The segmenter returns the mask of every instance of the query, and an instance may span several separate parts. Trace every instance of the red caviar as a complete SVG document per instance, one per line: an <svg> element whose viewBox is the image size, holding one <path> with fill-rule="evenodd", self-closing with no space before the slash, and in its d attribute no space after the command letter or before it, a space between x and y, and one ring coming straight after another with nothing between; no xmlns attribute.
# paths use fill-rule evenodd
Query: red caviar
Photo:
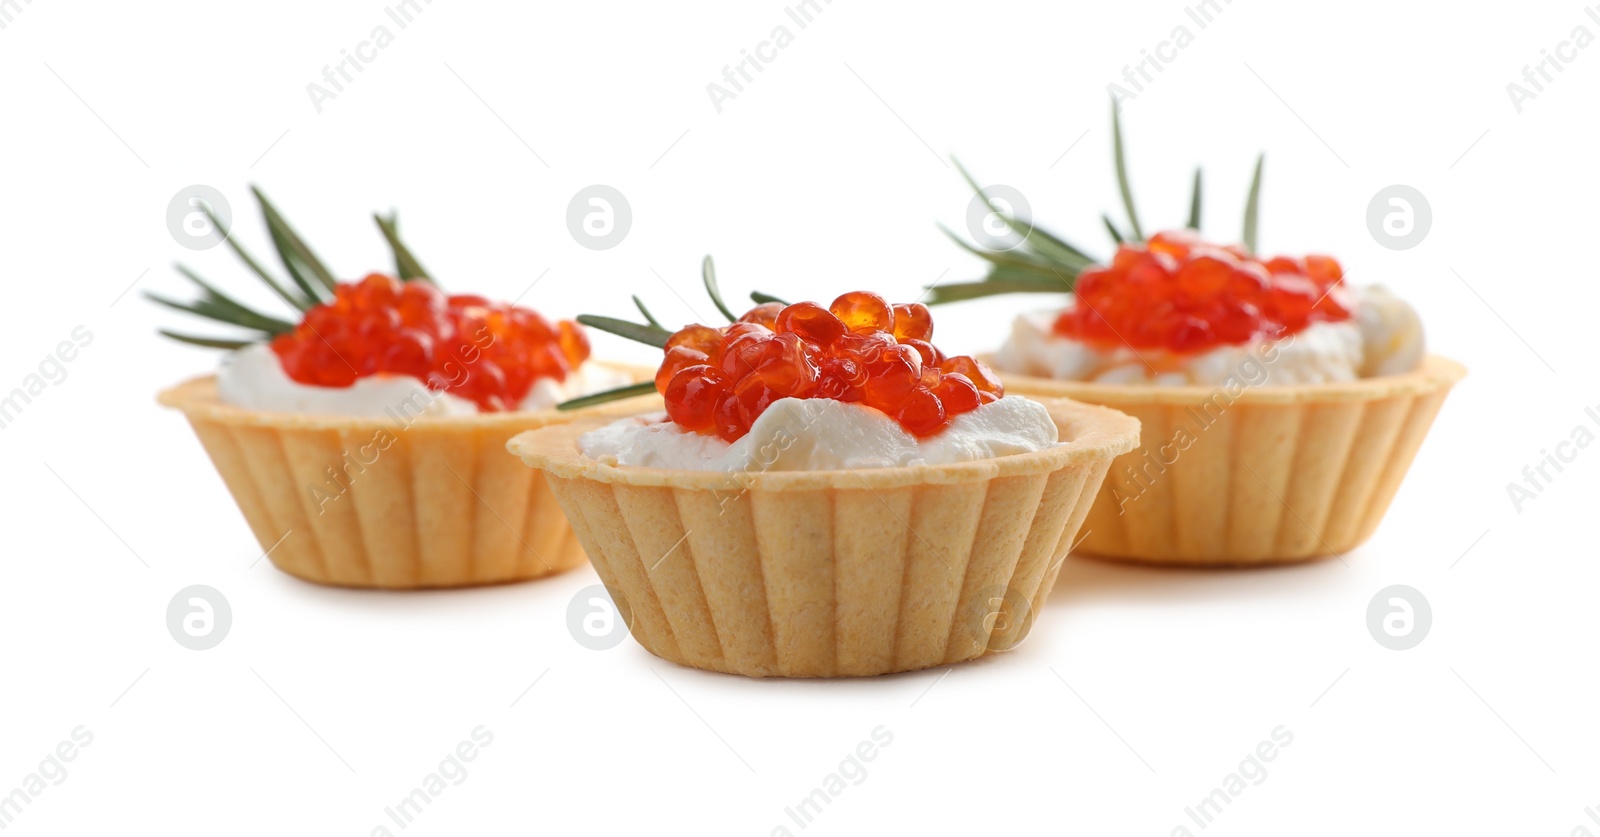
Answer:
<svg viewBox="0 0 1600 837"><path fill-rule="evenodd" d="M1298 332L1317 321L1341 321L1351 317L1351 301L1341 285L1343 270L1333 257L1312 255L1301 259L1280 256L1262 262L1236 246L1219 247L1202 242L1191 230L1160 232L1144 244L1122 244L1109 266L1089 269L1079 275L1074 290L1078 303L1062 313L1053 326L1056 333L1102 347L1132 346L1137 349L1163 349L1180 354L1198 353L1223 345L1240 345L1260 336L1281 336Z"/></svg>
<svg viewBox="0 0 1600 837"><path fill-rule="evenodd" d="M279 335L270 343L288 377L302 384L346 388L361 378L380 374L412 376L432 388L471 401L483 411L515 410L541 377L561 381L590 355L590 346L582 329L571 320L552 323L534 311L472 295L447 295L426 280L401 281L383 274L370 274L359 282L338 284L333 301L311 307L295 330Z"/></svg>
<svg viewBox="0 0 1600 837"><path fill-rule="evenodd" d="M743 437L767 406L782 398L821 398L862 403L888 414L914 435L927 438L944 428L952 418L1003 396L1001 382L984 366L968 356L945 357L930 342L934 326L928 308L918 302L891 306L876 294L857 291L842 295L827 308L808 301L789 305L764 303L723 329L691 324L675 333L667 340L665 357L656 377L656 388L664 397L670 419L689 430L716 435L730 442Z"/></svg>

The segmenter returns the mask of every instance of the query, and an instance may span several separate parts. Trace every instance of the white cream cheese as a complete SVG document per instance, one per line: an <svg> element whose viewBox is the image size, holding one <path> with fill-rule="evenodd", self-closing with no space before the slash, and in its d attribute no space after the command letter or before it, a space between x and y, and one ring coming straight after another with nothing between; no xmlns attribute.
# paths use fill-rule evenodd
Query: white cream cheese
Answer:
<svg viewBox="0 0 1600 837"><path fill-rule="evenodd" d="M404 415L410 417L421 416L472 415L479 412L475 403L443 392L432 392L421 380L405 375L375 375L361 378L349 387L326 387L303 384L289 378L271 347L263 343L246 347L226 355L218 375L218 394L223 402L252 410L323 415L362 416ZM538 380L518 408L524 411L544 410L568 399L630 383L627 374L588 362L559 382L547 378Z"/></svg>
<svg viewBox="0 0 1600 837"><path fill-rule="evenodd" d="M1354 313L1363 337L1363 362L1359 372L1361 377L1401 374L1414 370L1422 363L1425 345L1423 330L1419 315L1413 307L1381 286L1369 286L1358 294L1358 306Z"/></svg>
<svg viewBox="0 0 1600 837"><path fill-rule="evenodd" d="M578 437L582 454L609 464L684 470L716 470L732 472L860 469L971 461L1046 449L1058 442L1058 428L1042 404L1012 395L957 416L940 433L920 441L887 415L869 406L826 399L783 398L770 405L753 424L749 433L731 444L717 437L687 431L660 413L619 420Z"/></svg>
<svg viewBox="0 0 1600 837"><path fill-rule="evenodd" d="M1419 365L1425 348L1420 320L1413 307L1380 286L1352 289L1357 303L1352 319L1339 322L1317 322L1293 335L1277 340L1267 338L1241 345L1223 346L1188 357L1159 350L1134 350L1126 346L1105 350L1056 334L1052 328L1058 312L1030 312L1015 318L1012 333L997 353L995 366L1001 371L1064 380L1166 386L1223 384L1252 358L1266 358L1267 385L1313 384L1408 372Z"/></svg>

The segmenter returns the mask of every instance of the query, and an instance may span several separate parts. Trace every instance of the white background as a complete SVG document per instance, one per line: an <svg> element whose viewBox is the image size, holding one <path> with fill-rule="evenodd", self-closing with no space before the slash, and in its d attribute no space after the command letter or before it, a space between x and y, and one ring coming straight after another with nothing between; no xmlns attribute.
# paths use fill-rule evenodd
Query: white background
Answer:
<svg viewBox="0 0 1600 837"><path fill-rule="evenodd" d="M806 833L957 833L1024 825L1047 833L1167 835L1238 763L1280 724L1294 740L1206 831L1215 834L1571 834L1599 801L1594 513L1600 452L1585 452L1518 513L1505 487L1574 430L1600 398L1594 373L1596 117L1600 48L1587 47L1519 114L1505 86L1590 19L1578 2L1502 6L1369 2L1310 5L1237 0L1201 30L1177 3L832 3L803 31L774 3L506 4L437 0L401 32L377 3L16 2L0 38L0 273L6 285L0 391L10 391L80 324L95 340L0 436L5 541L0 566L0 793L8 792L79 724L95 739L6 833L365 834L480 723L494 740L407 833L770 833L804 797L880 724L894 739ZM580 648L564 627L568 601L597 578L586 568L542 582L486 590L402 595L318 589L255 562L261 553L185 422L152 402L157 389L213 367L212 354L158 340L157 325L197 326L140 299L140 290L186 293L173 259L266 302L224 248L192 254L167 233L165 205L181 187L209 183L229 197L243 242L269 251L245 186L259 182L346 278L389 264L369 211L398 207L413 248L449 287L515 298L551 314L628 313L627 293L641 293L672 323L696 320L698 258L714 252L729 297L752 289L821 300L860 286L909 300L929 281L977 279L983 267L941 238L936 220L961 230L969 194L944 158L955 153L985 181L1022 189L1043 225L1108 254L1098 212L1121 217L1110 169L1107 85L1182 24L1195 38L1124 111L1133 178L1148 229L1181 221L1192 166L1206 164L1208 232L1234 240L1252 158L1268 151L1261 242L1267 252L1333 252L1357 280L1386 282L1422 310L1432 347L1468 365L1377 536L1341 560L1261 572L1178 572L1069 561L1029 641L1012 654L952 669L842 682L767 682L698 673L651 658L630 640L607 652ZM1415 586L1433 603L1432 633L1410 652L1380 648L1364 626L1368 600L1394 582ZM633 206L633 230L614 250L582 249L565 228L567 200L594 182L618 187ZM1369 198L1396 182L1422 190L1435 216L1427 240L1404 253L1379 247L1364 222ZM209 652L179 648L163 624L169 598L200 582L232 601L233 632ZM946 349L992 348L1024 299L1012 297L937 312ZM705 87L782 23L795 38L719 115ZM383 24L395 41L318 114L305 87ZM637 348L600 336L597 356L647 359Z"/></svg>

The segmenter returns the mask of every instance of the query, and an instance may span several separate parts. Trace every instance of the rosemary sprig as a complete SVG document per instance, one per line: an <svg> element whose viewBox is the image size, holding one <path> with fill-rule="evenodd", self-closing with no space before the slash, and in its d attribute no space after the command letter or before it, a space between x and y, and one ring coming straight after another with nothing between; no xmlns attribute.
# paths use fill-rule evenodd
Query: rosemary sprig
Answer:
<svg viewBox="0 0 1600 837"><path fill-rule="evenodd" d="M202 203L202 210L214 226L223 233L224 240L238 257L281 298L292 306L301 311L309 309L314 303L310 299L293 293L282 285L236 240L231 231L224 228L220 221L212 212L209 206ZM192 277L185 269L179 266L179 270Z"/></svg>
<svg viewBox="0 0 1600 837"><path fill-rule="evenodd" d="M293 325L285 321L255 312L208 294L193 303L184 303L147 291L143 295L151 301L169 308L215 321L261 332L265 335L270 336L292 330Z"/></svg>
<svg viewBox="0 0 1600 837"><path fill-rule="evenodd" d="M981 281L927 286L929 304L959 301L1000 294L1034 292L1070 292L1080 272L1098 263L1074 245L990 204L997 217L1024 238L1017 247L1000 252L975 247L940 224L940 230L959 246L989 262L988 272ZM1101 215L1101 223L1116 245L1144 242L1145 236L1134 203L1128 172L1118 109L1112 101L1113 159L1119 194L1128 218L1128 229L1121 228L1106 213ZM1255 253L1259 210L1262 158L1258 158L1247 202L1243 243L1248 252ZM1192 180L1187 226L1198 231L1201 223L1202 173L1197 166ZM976 193L988 200L986 192L960 163L952 159L959 174Z"/></svg>
<svg viewBox="0 0 1600 837"><path fill-rule="evenodd" d="M1001 294L1011 293L1068 292L1072 287L1071 279L1063 275L1053 286L1030 280L1026 281L986 279L974 282L941 284L931 287L928 297L929 303L942 303L962 301Z"/></svg>
<svg viewBox="0 0 1600 837"><path fill-rule="evenodd" d="M163 329L158 329L159 334L179 342L209 348L236 350L253 344L255 341L203 337L183 334Z"/></svg>
<svg viewBox="0 0 1600 837"><path fill-rule="evenodd" d="M716 308L727 318L730 323L736 321L737 317L728 307L722 299L717 283L712 257L708 254L702 261L702 277L705 288Z"/></svg>
<svg viewBox="0 0 1600 837"><path fill-rule="evenodd" d="M587 395L557 404L557 409L563 411L574 410L622 399L656 392L654 381L646 381L639 383Z"/></svg>
<svg viewBox="0 0 1600 837"><path fill-rule="evenodd" d="M1117 181L1122 200L1127 213L1130 226L1134 240L1142 242L1145 238L1135 208L1126 167L1125 153L1120 124L1120 109L1119 104L1113 96L1111 104L1113 129L1114 162Z"/></svg>
<svg viewBox="0 0 1600 837"><path fill-rule="evenodd" d="M662 328L660 322L653 316L639 296L635 294L631 298L637 308L650 326Z"/></svg>
<svg viewBox="0 0 1600 837"><path fill-rule="evenodd" d="M1124 243L1125 238L1115 225L1108 215L1102 214L1101 219L1108 233L1113 240L1115 244L1119 246Z"/></svg>
<svg viewBox="0 0 1600 837"><path fill-rule="evenodd" d="M1252 255L1256 254L1259 210L1259 201L1264 157L1264 153L1258 156L1255 166L1248 194L1243 226L1243 233L1242 237L1245 250Z"/></svg>
<svg viewBox="0 0 1600 837"><path fill-rule="evenodd" d="M314 254L277 209L266 197L259 187L252 185L251 190L258 202L267 222L271 238L287 271L309 299L321 302L329 300L336 283L332 274Z"/></svg>
<svg viewBox="0 0 1600 837"><path fill-rule="evenodd" d="M952 161L960 174L977 194L983 197L1003 223L1023 238L1023 246L1046 258L1068 264L1076 264L1081 268L1092 264L1094 260L1077 247L1036 227L1028 220L1019 219L993 205L982 188L958 160L952 157Z"/></svg>
<svg viewBox="0 0 1600 837"><path fill-rule="evenodd" d="M1035 273L1052 278L1062 264L1051 262L1047 257L1036 254L1022 247L1001 251L984 250L969 244L947 228L939 225L940 230L956 244L971 253L990 262L997 268L1024 273Z"/></svg>
<svg viewBox="0 0 1600 837"><path fill-rule="evenodd" d="M638 296L634 295L631 300L647 322L639 323L601 315L579 314L575 320L586 326L658 348L665 349L668 340L674 332L663 327ZM632 385L584 396L559 404L558 409L567 410L590 406L656 391L652 381ZM708 294L719 311L731 322L739 320L723 300L717 281L712 256L706 255L702 263L702 280ZM758 303L783 301L775 297L753 291L749 296Z"/></svg>
<svg viewBox="0 0 1600 837"><path fill-rule="evenodd" d="M257 312L220 291L204 280L198 274L181 264L176 264L174 269L202 289L202 299L232 311L250 321L246 326L267 326L261 330L275 333L292 330L293 326L291 322Z"/></svg>
<svg viewBox="0 0 1600 837"><path fill-rule="evenodd" d="M373 217L393 253L397 274L402 281L420 279L436 284L414 255L401 239L398 232L398 212L392 212L387 219L380 214L374 213Z"/></svg>
<svg viewBox="0 0 1600 837"><path fill-rule="evenodd" d="M295 289L280 281L235 238L209 206L202 204L201 210L222 235L230 250L266 285L298 314L331 297L332 275L258 188L252 186L275 247ZM185 302L148 292L144 295L156 304L256 333L248 338L203 337L162 330L162 334L180 342L212 348L235 349L293 330L298 319L291 320L261 312L225 293L183 264L176 264L175 269L200 289L199 299Z"/></svg>
<svg viewBox="0 0 1600 837"><path fill-rule="evenodd" d="M987 201L995 215L1022 239L1018 246L1005 251L992 251L973 246L942 225L940 229L956 244L991 263L989 271L983 282L928 285L927 301L931 304L958 301L996 294L1020 292L1066 292L1082 270L1094 264L1096 260L1070 242L994 205L984 190L958 160L951 158L957 171L975 193Z"/></svg>
<svg viewBox="0 0 1600 837"><path fill-rule="evenodd" d="M927 301L931 304L959 301L997 294L1024 292L1069 292L1078 274L1095 262L1074 246L1044 232L1036 226L1022 224L996 208L996 214L1015 230L1026 231L1022 244L1010 250L992 251L973 246L942 225L940 229L956 244L990 263L989 272L981 282L927 285Z"/></svg>
<svg viewBox="0 0 1600 837"><path fill-rule="evenodd" d="M581 324L657 348L665 348L666 342L673 332L658 325L639 324L620 319L596 315L580 314L576 319Z"/></svg>
<svg viewBox="0 0 1600 837"><path fill-rule="evenodd" d="M1201 214L1202 176L1200 167L1196 167L1193 180L1189 214L1186 225L1189 229L1197 231L1201 228Z"/></svg>
<svg viewBox="0 0 1600 837"><path fill-rule="evenodd" d="M250 186L266 222L274 248L291 282L282 282L241 245L210 208L202 202L201 209L220 233L231 250L255 275L298 314L332 298L336 282L333 275L259 188ZM235 349L293 330L300 317L289 320L259 311L223 292L183 264L175 264L175 269L201 289L199 298L188 303L149 292L144 296L161 305L228 325L259 332L249 339L211 338L161 331L164 335L181 342L213 348ZM402 280L420 279L436 283L399 236L397 214L373 216L393 252L397 273Z"/></svg>

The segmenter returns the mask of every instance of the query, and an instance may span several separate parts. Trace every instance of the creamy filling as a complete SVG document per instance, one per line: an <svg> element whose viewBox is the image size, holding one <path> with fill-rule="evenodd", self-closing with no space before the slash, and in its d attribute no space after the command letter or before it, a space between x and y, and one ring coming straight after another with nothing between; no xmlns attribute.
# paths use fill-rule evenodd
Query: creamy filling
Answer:
<svg viewBox="0 0 1600 837"><path fill-rule="evenodd" d="M480 413L476 403L444 392L433 392L420 380L411 376L379 374L361 378L349 387L324 387L300 383L289 377L268 344L254 344L226 355L218 374L218 392L222 402L248 409L274 412L365 417L391 415L407 417L469 415ZM587 362L558 382L548 378L538 380L517 408L523 411L544 410L571 398L631 383L626 373Z"/></svg>
<svg viewBox="0 0 1600 837"><path fill-rule="evenodd" d="M734 442L685 430L660 413L622 419L578 437L582 454L608 464L668 469L740 472L840 470L965 462L1046 449L1058 443L1058 428L1042 404L1011 395L955 417L939 434L920 440L883 412L864 405L825 399L782 398L769 406L753 424L748 434Z"/></svg>
<svg viewBox="0 0 1600 837"><path fill-rule="evenodd" d="M1222 346L1198 354L1180 355L1160 350L1135 350L1126 346L1105 350L1055 333L1053 327L1058 312L1030 312L1016 317L1011 335L997 352L995 365L1000 371L1065 380L1165 386L1219 385L1253 364L1264 369L1264 385L1316 384L1408 372L1420 365L1424 350L1422 326L1414 308L1380 286L1352 288L1357 303L1352 319L1338 322L1318 322L1284 339L1264 337L1247 344Z"/></svg>

